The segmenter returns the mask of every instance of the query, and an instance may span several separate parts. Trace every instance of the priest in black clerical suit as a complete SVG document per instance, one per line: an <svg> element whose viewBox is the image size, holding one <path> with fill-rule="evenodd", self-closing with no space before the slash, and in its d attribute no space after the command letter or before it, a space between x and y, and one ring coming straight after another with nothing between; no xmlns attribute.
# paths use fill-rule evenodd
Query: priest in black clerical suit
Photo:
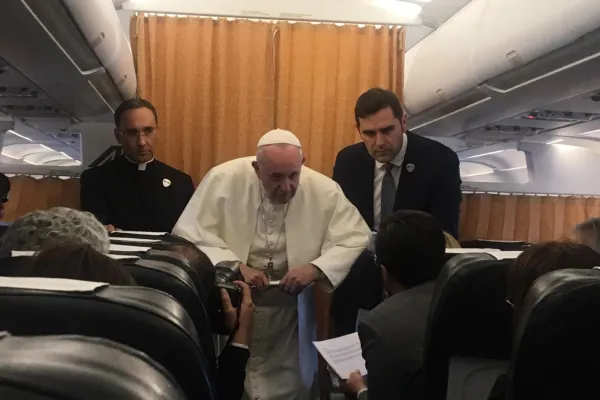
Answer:
<svg viewBox="0 0 600 400"><path fill-rule="evenodd" d="M346 147L338 153L334 167L333 178L341 187L347 198L354 204L373 231L377 231L380 223L396 210L405 209L424 211L434 216L448 233L458 238L458 229L461 199L461 182L458 156L453 150L438 142L409 132L406 128L406 117L396 96L392 91L376 88L363 93L357 101L355 109L355 120L362 142ZM371 256L364 254L356 262L346 279L333 295L332 312L339 334L354 330L357 308L371 309L380 302L383 289L383 282L380 271L375 267Z"/></svg>
<svg viewBox="0 0 600 400"><path fill-rule="evenodd" d="M151 103L142 99L130 99L121 104L115 112L115 136L123 150L123 154L107 164L84 171L81 177L81 206L83 210L91 212L111 231L116 229L142 231L167 232L171 231L194 192L194 186L190 176L159 161L154 159L154 144L157 133L157 111Z"/></svg>

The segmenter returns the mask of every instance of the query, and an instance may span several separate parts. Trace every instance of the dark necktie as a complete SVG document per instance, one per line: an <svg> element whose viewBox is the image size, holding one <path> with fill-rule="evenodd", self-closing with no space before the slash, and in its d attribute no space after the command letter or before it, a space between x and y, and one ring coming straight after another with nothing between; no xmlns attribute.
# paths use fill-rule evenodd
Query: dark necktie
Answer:
<svg viewBox="0 0 600 400"><path fill-rule="evenodd" d="M381 192L381 207L380 222L382 222L393 213L393 209L395 201L396 193L396 187L393 176L392 172L394 165L389 163L384 165L385 173L382 183Z"/></svg>

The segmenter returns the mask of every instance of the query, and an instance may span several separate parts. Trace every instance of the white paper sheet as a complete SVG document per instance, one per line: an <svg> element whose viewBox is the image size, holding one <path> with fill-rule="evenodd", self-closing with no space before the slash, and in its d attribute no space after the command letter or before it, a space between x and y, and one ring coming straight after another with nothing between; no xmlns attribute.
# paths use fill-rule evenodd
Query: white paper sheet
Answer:
<svg viewBox="0 0 600 400"><path fill-rule="evenodd" d="M365 365L365 361L362 356L362 350L358 333L354 333L347 335L332 339L316 342L312 342L328 364L340 378L346 380L352 372L359 370L363 376L367 374Z"/></svg>
<svg viewBox="0 0 600 400"><path fill-rule="evenodd" d="M487 248L449 248L445 250L447 254L455 254L476 253L486 253L494 255L499 252L501 251L499 250Z"/></svg>
<svg viewBox="0 0 600 400"><path fill-rule="evenodd" d="M134 246L121 245L115 244L111 244L110 247L110 251L119 251L124 252L122 251L131 252L143 252L147 251L151 249L150 247Z"/></svg>
<svg viewBox="0 0 600 400"><path fill-rule="evenodd" d="M130 242L148 243L151 244L156 243L160 243L160 240L156 239L140 238L120 237L111 237L110 239L111 241Z"/></svg>
<svg viewBox="0 0 600 400"><path fill-rule="evenodd" d="M116 232L120 233L129 234L139 235L154 236L161 236L166 235L169 233L167 232L154 232L134 231L123 231L119 230Z"/></svg>
<svg viewBox="0 0 600 400"><path fill-rule="evenodd" d="M29 256L33 256L35 255L35 251L11 251L11 257Z"/></svg>
<svg viewBox="0 0 600 400"><path fill-rule="evenodd" d="M521 251L503 251L499 252L494 254L494 255L498 260L507 259L515 259L523 252Z"/></svg>
<svg viewBox="0 0 600 400"><path fill-rule="evenodd" d="M53 291L78 292L91 292L101 287L108 286L108 284L106 283L93 282L67 279L53 278L9 277L0 277L0 287L5 288L14 288Z"/></svg>

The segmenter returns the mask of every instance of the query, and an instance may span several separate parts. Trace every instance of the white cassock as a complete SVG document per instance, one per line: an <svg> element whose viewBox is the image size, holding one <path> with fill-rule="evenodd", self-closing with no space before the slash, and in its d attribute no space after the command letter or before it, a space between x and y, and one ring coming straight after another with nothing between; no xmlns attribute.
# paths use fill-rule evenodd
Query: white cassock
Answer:
<svg viewBox="0 0 600 400"><path fill-rule="evenodd" d="M174 228L173 233L192 241L204 251L214 264L226 260L237 260L264 272L271 257L274 269L270 271L270 280L277 280L284 276L288 269L311 263L318 267L328 279L319 282L324 290L331 291L342 282L354 262L369 243L370 230L355 207L346 198L337 183L325 176L307 167L302 167L299 186L296 194L288 205L273 204L268 201L252 166L255 156L230 161L213 168L204 178ZM317 354L312 342L317 337L313 286L296 297L285 293L280 288L272 288L262 293L253 293L256 310L254 321L254 330L246 376L246 396L253 400L308 400L317 369Z"/></svg>

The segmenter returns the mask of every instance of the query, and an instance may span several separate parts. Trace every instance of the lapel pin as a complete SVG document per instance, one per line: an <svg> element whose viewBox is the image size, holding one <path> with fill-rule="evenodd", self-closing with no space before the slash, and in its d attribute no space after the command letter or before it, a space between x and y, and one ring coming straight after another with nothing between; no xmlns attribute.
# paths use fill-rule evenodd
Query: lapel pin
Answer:
<svg viewBox="0 0 600 400"><path fill-rule="evenodd" d="M415 165L411 163L408 163L406 166L406 170L409 172L413 172L415 168Z"/></svg>
<svg viewBox="0 0 600 400"><path fill-rule="evenodd" d="M171 181L170 180L165 178L162 182L164 187L165 187L165 188L170 186L171 185Z"/></svg>

